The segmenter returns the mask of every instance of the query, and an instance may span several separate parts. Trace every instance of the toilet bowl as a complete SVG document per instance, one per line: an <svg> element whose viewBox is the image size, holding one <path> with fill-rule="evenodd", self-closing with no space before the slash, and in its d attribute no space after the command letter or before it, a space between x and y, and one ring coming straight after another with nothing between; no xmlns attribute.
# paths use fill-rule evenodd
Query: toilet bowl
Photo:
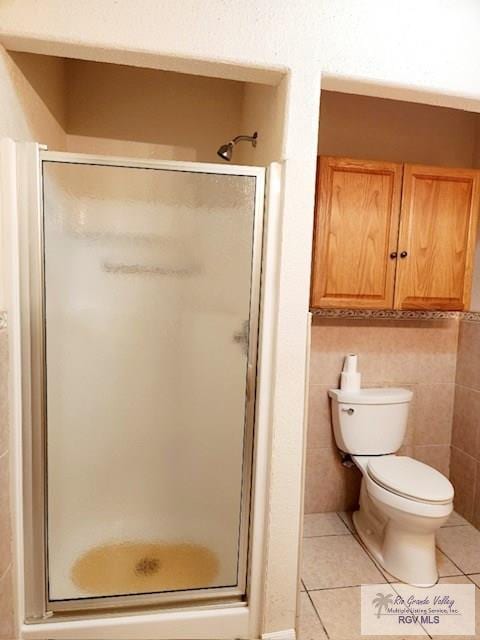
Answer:
<svg viewBox="0 0 480 640"><path fill-rule="evenodd" d="M366 456L352 456L353 460L362 473L360 508L353 516L354 524L359 536L381 566L397 579L415 586L426 587L434 585L438 579L435 546L435 533L448 520L453 508L453 487L446 477L427 465L408 457L392 455L370 457ZM382 476L377 470L381 466Z"/></svg>
<svg viewBox="0 0 480 640"><path fill-rule="evenodd" d="M406 456L395 455L403 442L408 418L408 407L413 394L410 390L391 388L363 389L351 392L336 389L328 391L332 401L332 414L335 440L340 450L349 455L362 474L359 508L353 515L354 525L362 541L380 565L395 578L415 586L426 587L434 585L438 579L435 546L435 533L447 520L453 509L454 490L449 480L440 472L425 464Z"/></svg>

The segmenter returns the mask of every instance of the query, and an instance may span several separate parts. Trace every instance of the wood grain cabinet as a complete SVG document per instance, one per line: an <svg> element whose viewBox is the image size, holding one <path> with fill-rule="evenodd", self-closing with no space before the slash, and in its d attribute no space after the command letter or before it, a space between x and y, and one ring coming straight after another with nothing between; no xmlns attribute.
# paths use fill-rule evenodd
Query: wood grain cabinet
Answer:
<svg viewBox="0 0 480 640"><path fill-rule="evenodd" d="M468 169L453 169L320 156L318 168L311 299L312 308L330 307L363 308L434 309L462 310L468 308L470 292L477 219L480 199L480 172Z"/></svg>

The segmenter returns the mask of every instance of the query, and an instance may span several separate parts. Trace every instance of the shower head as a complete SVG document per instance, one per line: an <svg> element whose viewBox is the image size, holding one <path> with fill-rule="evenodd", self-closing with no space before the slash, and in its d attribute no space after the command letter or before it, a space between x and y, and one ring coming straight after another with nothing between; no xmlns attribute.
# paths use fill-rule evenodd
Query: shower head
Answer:
<svg viewBox="0 0 480 640"><path fill-rule="evenodd" d="M232 156L234 146L233 141L223 145L218 149L217 154L223 159L227 161L230 161Z"/></svg>
<svg viewBox="0 0 480 640"><path fill-rule="evenodd" d="M258 132L254 132L252 136L242 135L237 136L233 139L227 143L219 147L217 153L223 160L230 161L232 157L234 147L238 142L243 141L247 141L251 142L253 147L256 147L257 144Z"/></svg>

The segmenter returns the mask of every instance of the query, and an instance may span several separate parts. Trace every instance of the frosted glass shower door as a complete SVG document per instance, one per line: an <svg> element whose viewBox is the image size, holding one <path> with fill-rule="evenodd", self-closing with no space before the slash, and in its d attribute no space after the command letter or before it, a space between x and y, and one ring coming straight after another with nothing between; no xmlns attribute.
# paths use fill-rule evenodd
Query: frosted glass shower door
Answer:
<svg viewBox="0 0 480 640"><path fill-rule="evenodd" d="M43 188L45 379L47 483L47 592L49 603L89 599L102 600L122 596L141 596L190 592L211 594L245 590L246 553L253 418L253 385L258 307L259 254L258 239L259 176L223 174L219 169L170 169L151 165L123 166L119 163L43 160Z"/></svg>

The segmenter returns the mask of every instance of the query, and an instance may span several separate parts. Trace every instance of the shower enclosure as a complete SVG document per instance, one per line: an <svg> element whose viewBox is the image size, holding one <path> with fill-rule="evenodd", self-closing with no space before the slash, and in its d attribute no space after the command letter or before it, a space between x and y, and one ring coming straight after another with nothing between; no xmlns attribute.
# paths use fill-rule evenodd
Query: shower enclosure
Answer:
<svg viewBox="0 0 480 640"><path fill-rule="evenodd" d="M249 533L264 186L264 170L259 168L188 163L143 161L42 151L30 169L36 177L29 194L29 215L19 221L22 368L25 373L22 388L26 557L26 610L28 619L88 609L245 601L248 588Z"/></svg>

